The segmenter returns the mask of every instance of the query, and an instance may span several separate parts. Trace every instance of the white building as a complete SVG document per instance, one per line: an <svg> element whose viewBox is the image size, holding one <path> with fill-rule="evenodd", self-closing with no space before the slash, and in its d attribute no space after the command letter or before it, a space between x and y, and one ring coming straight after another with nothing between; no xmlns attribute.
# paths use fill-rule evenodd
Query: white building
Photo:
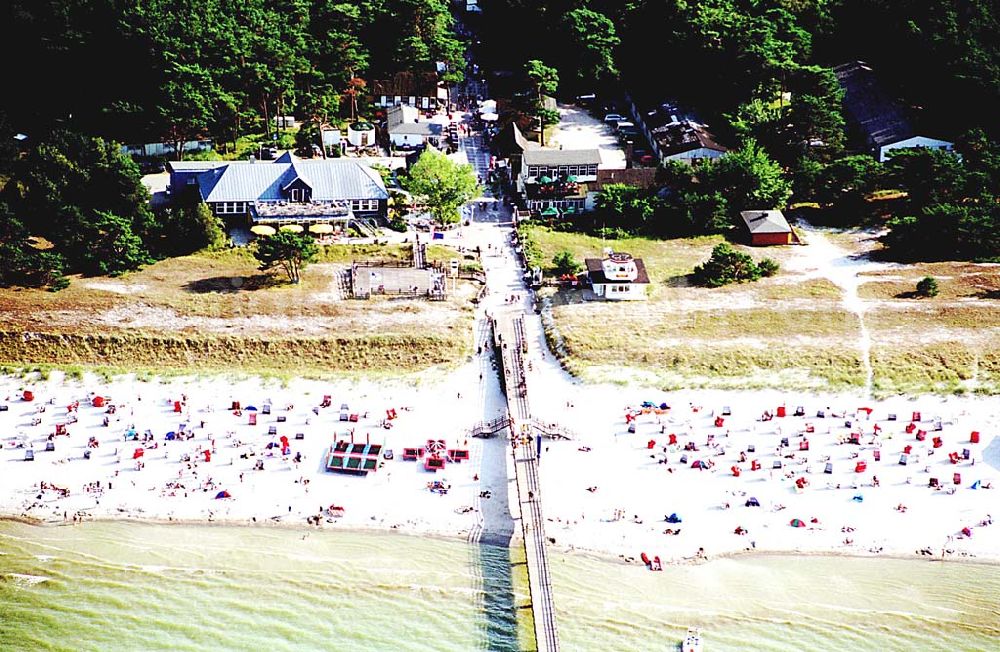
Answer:
<svg viewBox="0 0 1000 652"><path fill-rule="evenodd" d="M887 94L878 82L874 70L863 61L855 61L836 66L833 70L844 92L844 107L853 127L865 140L865 147L880 161L888 160L890 151L897 149L923 147L952 152L954 146L952 142L917 134L907 118L901 106Z"/></svg>
<svg viewBox="0 0 1000 652"><path fill-rule="evenodd" d="M606 251L603 259L589 258L585 260L589 280L595 294L608 300L647 300L647 291L650 281L642 259L634 258L629 253Z"/></svg>

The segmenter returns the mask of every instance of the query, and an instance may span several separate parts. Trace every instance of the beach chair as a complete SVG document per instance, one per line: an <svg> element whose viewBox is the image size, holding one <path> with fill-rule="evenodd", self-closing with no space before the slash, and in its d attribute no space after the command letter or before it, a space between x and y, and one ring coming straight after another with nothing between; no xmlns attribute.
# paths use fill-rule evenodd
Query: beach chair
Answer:
<svg viewBox="0 0 1000 652"><path fill-rule="evenodd" d="M271 405L266 403L262 406L261 413L264 415L270 415L271 413Z"/></svg>
<svg viewBox="0 0 1000 652"><path fill-rule="evenodd" d="M971 453L970 449L966 448L965 447L962 451L962 458L965 460L969 460L971 457Z"/></svg>
<svg viewBox="0 0 1000 652"><path fill-rule="evenodd" d="M833 472L833 464L829 462L827 462L825 466L824 473L827 474L832 474Z"/></svg>
<svg viewBox="0 0 1000 652"><path fill-rule="evenodd" d="M980 443L980 435L979 431L972 431L970 435L970 443L975 444L976 444Z"/></svg>
<svg viewBox="0 0 1000 652"><path fill-rule="evenodd" d="M772 469L780 469L784 466L781 460L774 460L772 464Z"/></svg>
<svg viewBox="0 0 1000 652"><path fill-rule="evenodd" d="M83 454L83 459L87 460L91 459L91 450L85 450Z"/></svg>
<svg viewBox="0 0 1000 652"><path fill-rule="evenodd" d="M896 421L898 416L894 413L889 413L887 419L889 421Z"/></svg>
<svg viewBox="0 0 1000 652"><path fill-rule="evenodd" d="M953 484L956 485L961 485L961 474L959 473L954 473L953 476Z"/></svg>
<svg viewBox="0 0 1000 652"><path fill-rule="evenodd" d="M49 442L46 442L45 451L48 452L54 452L55 450L55 443L51 441L47 441Z"/></svg>
<svg viewBox="0 0 1000 652"><path fill-rule="evenodd" d="M295 440L304 440L305 436L304 433L296 433L294 437Z"/></svg>
<svg viewBox="0 0 1000 652"><path fill-rule="evenodd" d="M875 461L880 461L881 457L880 450L877 449L873 451L873 456Z"/></svg>
<svg viewBox="0 0 1000 652"><path fill-rule="evenodd" d="M755 445L753 444L749 444L747 447L747 451L748 453L752 453L755 452Z"/></svg>
<svg viewBox="0 0 1000 652"><path fill-rule="evenodd" d="M922 417L921 412L917 411L913 411L911 421L915 422L919 422L922 420L921 415Z"/></svg>
<svg viewBox="0 0 1000 652"><path fill-rule="evenodd" d="M273 425L268 427L268 435L272 436L277 435L277 427Z"/></svg>
<svg viewBox="0 0 1000 652"><path fill-rule="evenodd" d="M723 406L721 414L724 416L730 416L732 412L730 406Z"/></svg>
<svg viewBox="0 0 1000 652"><path fill-rule="evenodd" d="M936 488L939 487L939 482L938 478L933 477L928 480L930 481L929 482L928 487L932 488Z"/></svg>
<svg viewBox="0 0 1000 652"><path fill-rule="evenodd" d="M348 412L344 411L341 411L339 415L339 421L343 422L347 422L349 420L349 416Z"/></svg>
<svg viewBox="0 0 1000 652"><path fill-rule="evenodd" d="M823 410L818 410L816 416L818 418L825 418L825 411Z"/></svg>
<svg viewBox="0 0 1000 652"><path fill-rule="evenodd" d="M35 457L34 455L34 451L31 449L27 449L24 454L24 461L34 461Z"/></svg>
<svg viewBox="0 0 1000 652"><path fill-rule="evenodd" d="M781 438L780 443L781 447L788 447L789 445L789 439L788 437L785 437Z"/></svg>
<svg viewBox="0 0 1000 652"><path fill-rule="evenodd" d="M5 412L9 410L9 406L5 404L4 405L0 405L0 412Z"/></svg>

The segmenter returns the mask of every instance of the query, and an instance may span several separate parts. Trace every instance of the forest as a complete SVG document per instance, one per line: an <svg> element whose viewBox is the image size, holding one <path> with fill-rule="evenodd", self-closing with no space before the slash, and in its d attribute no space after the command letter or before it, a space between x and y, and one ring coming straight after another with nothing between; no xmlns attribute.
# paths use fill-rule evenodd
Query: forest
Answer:
<svg viewBox="0 0 1000 652"><path fill-rule="evenodd" d="M627 93L641 102L672 99L695 111L732 150L723 162L690 173L668 166L660 172L666 189L657 193L611 188L592 219L610 232L642 232L657 236L725 230L743 206L795 206L812 220L840 225L887 224L886 249L897 259L996 259L1000 254L1000 151L995 117L1000 110L1000 8L990 0L549 0L480 0L483 14L468 14L445 0L8 0L0 11L0 48L9 64L0 112L0 283L59 284L64 273L120 273L154 260L219 241L219 223L193 202L156 215L149 210L136 163L119 151L117 143L174 142L208 137L224 155L240 155L240 144L265 140L276 115L294 115L308 125L339 122L366 109L370 83L398 71L438 71L446 82L462 80L468 45L486 74L509 71L522 88L533 88L526 70L552 70L554 93L563 101L588 92L619 100ZM854 59L870 62L889 91L915 116L916 125L955 142L959 158L928 151L904 152L883 165L853 145L832 66ZM467 44L452 11L460 14L474 34Z"/></svg>

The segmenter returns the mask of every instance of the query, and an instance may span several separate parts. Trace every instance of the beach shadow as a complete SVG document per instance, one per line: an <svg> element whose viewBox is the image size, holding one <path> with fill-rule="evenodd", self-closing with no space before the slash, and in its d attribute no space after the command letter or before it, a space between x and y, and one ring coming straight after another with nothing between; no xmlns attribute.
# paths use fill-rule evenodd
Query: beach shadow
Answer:
<svg viewBox="0 0 1000 652"><path fill-rule="evenodd" d="M243 291L254 291L269 288L281 284L274 276L259 274L250 276L220 276L194 280L184 284L183 289L189 292L198 294L215 293L235 293Z"/></svg>

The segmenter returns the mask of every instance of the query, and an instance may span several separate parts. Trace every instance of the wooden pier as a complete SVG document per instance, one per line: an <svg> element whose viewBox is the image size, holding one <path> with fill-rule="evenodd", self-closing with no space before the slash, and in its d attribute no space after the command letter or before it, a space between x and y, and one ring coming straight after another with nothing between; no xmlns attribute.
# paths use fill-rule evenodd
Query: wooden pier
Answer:
<svg viewBox="0 0 1000 652"><path fill-rule="evenodd" d="M538 468L537 442L543 435L538 423L531 418L523 358L527 351L527 341L524 335L523 317L513 314L500 316L493 321L494 342L501 367L502 380L507 400L516 480L527 566L536 648L539 652L558 651L559 644L545 536ZM566 432L553 423L548 434L557 432L564 437Z"/></svg>

